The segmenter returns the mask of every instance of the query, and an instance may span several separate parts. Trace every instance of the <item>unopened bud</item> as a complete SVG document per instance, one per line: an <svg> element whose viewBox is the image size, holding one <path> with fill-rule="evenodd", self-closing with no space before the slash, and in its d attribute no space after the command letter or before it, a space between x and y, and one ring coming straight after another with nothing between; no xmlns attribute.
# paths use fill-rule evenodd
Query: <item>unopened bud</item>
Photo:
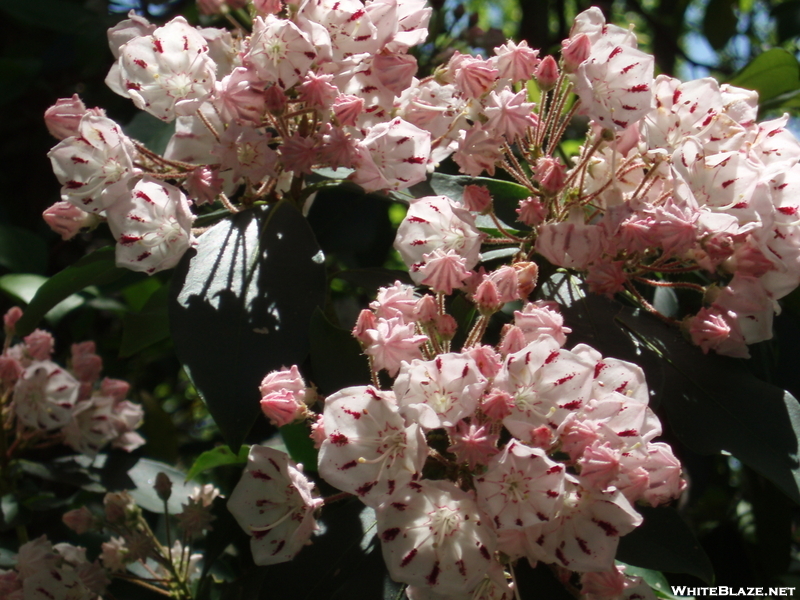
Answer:
<svg viewBox="0 0 800 600"><path fill-rule="evenodd" d="M448 341L453 338L457 329L457 323L451 315L444 314L446 315L439 315L436 319L436 328L441 338Z"/></svg>
<svg viewBox="0 0 800 600"><path fill-rule="evenodd" d="M528 298L535 288L537 283L539 267L535 262L522 262L513 264L513 267L517 272L520 297L524 299Z"/></svg>
<svg viewBox="0 0 800 600"><path fill-rule="evenodd" d="M548 55L538 65L535 76L539 88L544 92L550 91L555 87L559 77L558 65L553 57Z"/></svg>
<svg viewBox="0 0 800 600"><path fill-rule="evenodd" d="M370 337L366 333L368 330L376 328L376 318L374 314L371 310L363 309L359 315L351 334L359 341L364 344L368 344L371 343Z"/></svg>
<svg viewBox="0 0 800 600"><path fill-rule="evenodd" d="M586 34L579 34L573 38L562 41L562 54L564 69L567 73L571 73L575 72L582 62L588 59L591 51L591 42Z"/></svg>
<svg viewBox="0 0 800 600"><path fill-rule="evenodd" d="M499 310L503 305L500 299L497 287L491 279L484 279L478 286L474 296L474 300L481 314L488 316Z"/></svg>
<svg viewBox="0 0 800 600"><path fill-rule="evenodd" d="M157 494L162 501L167 502L171 496L172 492L172 482L164 472L159 472L156 477L154 488Z"/></svg>
<svg viewBox="0 0 800 600"><path fill-rule="evenodd" d="M471 184L464 187L463 196L463 200L465 207L469 210L483 214L487 214L491 207L492 203L492 197L487 187Z"/></svg>
<svg viewBox="0 0 800 600"><path fill-rule="evenodd" d="M15 306L10 309L5 314L3 318L6 335L13 335L15 332L15 328L16 324L23 315L23 311L19 307Z"/></svg>
<svg viewBox="0 0 800 600"><path fill-rule="evenodd" d="M82 507L68 512L63 515L62 520L68 527L80 535L94 528L95 524L95 519L91 512L84 506Z"/></svg>
<svg viewBox="0 0 800 600"><path fill-rule="evenodd" d="M414 319L421 324L425 324L434 322L438 315L435 297L431 295L427 294L419 299L416 304L413 313Z"/></svg>

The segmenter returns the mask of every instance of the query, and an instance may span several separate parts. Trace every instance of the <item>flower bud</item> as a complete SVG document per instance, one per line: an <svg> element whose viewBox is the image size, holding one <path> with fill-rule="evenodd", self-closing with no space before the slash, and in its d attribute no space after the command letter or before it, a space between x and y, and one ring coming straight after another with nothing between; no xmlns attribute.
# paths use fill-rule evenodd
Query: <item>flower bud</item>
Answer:
<svg viewBox="0 0 800 600"><path fill-rule="evenodd" d="M171 496L172 492L172 482L164 472L159 472L156 477L154 488L157 494L162 501L167 502Z"/></svg>
<svg viewBox="0 0 800 600"><path fill-rule="evenodd" d="M265 105L267 109L274 114L278 114L282 113L286 106L288 100L284 92L276 85L272 85L265 90Z"/></svg>
<svg viewBox="0 0 800 600"><path fill-rule="evenodd" d="M134 514L138 508L133 500L127 492L115 492L111 493L107 493L103 500L105 509L105 513L106 519L109 523L121 525L127 521L129 516Z"/></svg>
<svg viewBox="0 0 800 600"><path fill-rule="evenodd" d="M552 56L548 55L538 65L535 76L538 86L543 93L554 89L559 77L558 66L555 60Z"/></svg>
<svg viewBox="0 0 800 600"><path fill-rule="evenodd" d="M524 348L527 344L524 333L518 326L506 325L503 329L503 334L498 350L503 357L519 351Z"/></svg>
<svg viewBox="0 0 800 600"><path fill-rule="evenodd" d="M302 413L304 406L297 401L294 393L283 388L282 390L270 393L266 395L261 399L260 404L262 411L272 424L278 427L282 427L291 423Z"/></svg>
<svg viewBox="0 0 800 600"><path fill-rule="evenodd" d="M436 321L436 330L443 339L448 341L452 339L457 329L457 323L451 315L446 314L437 316Z"/></svg>
<svg viewBox="0 0 800 600"><path fill-rule="evenodd" d="M280 0L253 0L253 8L258 15L263 16L279 13L283 7L283 2Z"/></svg>
<svg viewBox="0 0 800 600"><path fill-rule="evenodd" d="M5 333L10 336L14 334L16 324L23 315L23 312L21 308L14 306L7 311L3 317Z"/></svg>
<svg viewBox="0 0 800 600"><path fill-rule="evenodd" d="M465 207L469 210L483 214L487 214L490 210L492 205L492 197L487 187L471 184L464 187L463 196L463 200Z"/></svg>
<svg viewBox="0 0 800 600"><path fill-rule="evenodd" d="M413 314L416 321L422 324L431 323L435 321L438 313L435 299L431 294L427 294L418 300L414 308Z"/></svg>
<svg viewBox="0 0 800 600"><path fill-rule="evenodd" d="M76 93L70 98L62 98L57 100L56 104L48 108L45 112L44 117L46 126L51 135L60 140L79 135L78 128L81 119L87 110L84 104Z"/></svg>
<svg viewBox="0 0 800 600"><path fill-rule="evenodd" d="M360 97L349 95L340 95L335 100L332 106L333 113L338 121L340 126L355 126L359 115L363 112L364 106L364 99Z"/></svg>
<svg viewBox="0 0 800 600"><path fill-rule="evenodd" d="M503 306L503 302L501 302L497 287L491 279L486 279L478 286L473 299L479 310L484 316L488 316L499 310Z"/></svg>
<svg viewBox="0 0 800 600"><path fill-rule="evenodd" d="M500 421L510 414L514 401L510 394L494 387L484 398L481 405L481 409L486 416L493 420Z"/></svg>
<svg viewBox="0 0 800 600"><path fill-rule="evenodd" d="M539 158L536 164L536 180L547 194L555 194L561 191L565 184L566 180L566 171L565 167L559 160L549 156Z"/></svg>
<svg viewBox="0 0 800 600"><path fill-rule="evenodd" d="M53 336L49 333L42 330L36 329L29 335L24 338L26 349L29 355L36 360L44 361L49 359L53 353L54 341Z"/></svg>
<svg viewBox="0 0 800 600"><path fill-rule="evenodd" d="M84 506L82 507L68 512L63 515L62 520L68 527L78 534L81 535L94 528L95 519L91 512Z"/></svg>
<svg viewBox="0 0 800 600"><path fill-rule="evenodd" d="M212 169L205 165L196 168L190 173L185 182L185 188L189 196L196 205L209 204L213 203L222 190L223 181L219 176L219 171L216 169Z"/></svg>
<svg viewBox="0 0 800 600"><path fill-rule="evenodd" d="M591 51L591 42L588 36L582 33L568 40L562 41L562 55L564 66L564 70L568 73L574 73L582 62L588 59Z"/></svg>
<svg viewBox="0 0 800 600"><path fill-rule="evenodd" d="M124 401L130 388L130 384L122 380L108 378L104 378L100 385L100 394L104 396L108 396L119 402Z"/></svg>
<svg viewBox="0 0 800 600"><path fill-rule="evenodd" d="M22 375L24 369L19 361L7 355L0 356L0 380L7 385L12 384L18 380Z"/></svg>
<svg viewBox="0 0 800 600"><path fill-rule="evenodd" d="M42 216L47 224L53 231L61 236L64 241L71 239L78 234L81 229L86 229L94 226L99 222L96 216L80 209L69 202L59 201L54 204L44 211Z"/></svg>
<svg viewBox="0 0 800 600"><path fill-rule="evenodd" d="M376 318L374 313L370 310L364 308L359 315L351 334L360 342L363 344L367 344L371 343L371 338L367 335L367 331L376 328Z"/></svg>
<svg viewBox="0 0 800 600"><path fill-rule="evenodd" d="M547 216L547 209L538 197L530 197L520 201L519 207L516 211L518 215L518 220L524 224L530 226L538 225L544 221Z"/></svg>
<svg viewBox="0 0 800 600"><path fill-rule="evenodd" d="M517 272L518 287L520 298L524 299L528 298L535 288L538 280L538 276L539 266L534 262L521 262L513 264L513 267Z"/></svg>

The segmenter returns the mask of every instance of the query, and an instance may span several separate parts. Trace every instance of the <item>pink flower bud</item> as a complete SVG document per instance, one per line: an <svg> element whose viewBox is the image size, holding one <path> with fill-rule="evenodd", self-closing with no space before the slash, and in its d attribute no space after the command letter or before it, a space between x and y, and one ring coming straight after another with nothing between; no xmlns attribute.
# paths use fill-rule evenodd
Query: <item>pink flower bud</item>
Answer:
<svg viewBox="0 0 800 600"><path fill-rule="evenodd" d="M60 140L79 135L78 126L82 117L86 112L86 107L77 94L75 94L70 98L62 98L57 100L56 104L48 108L45 112L44 117L46 126L51 135Z"/></svg>
<svg viewBox="0 0 800 600"><path fill-rule="evenodd" d="M44 361L49 359L53 352L54 342L53 336L48 332L42 330L36 329L31 334L24 338L26 349L29 355L36 360Z"/></svg>
<svg viewBox="0 0 800 600"><path fill-rule="evenodd" d="M8 385L17 381L21 376L24 370L23 367L19 361L9 356L5 355L0 356L0 381Z"/></svg>
<svg viewBox="0 0 800 600"><path fill-rule="evenodd" d="M516 211L518 215L518 220L528 226L534 226L543 222L547 216L547 209L538 197L530 197L520 201L519 207Z"/></svg>
<svg viewBox="0 0 800 600"><path fill-rule="evenodd" d="M70 511L63 515L62 520L70 529L80 535L85 533L93 528L95 520L91 512L83 505L81 508Z"/></svg>
<svg viewBox="0 0 800 600"><path fill-rule="evenodd" d="M349 95L340 95L334 102L332 108L335 116L338 121L340 126L355 126L358 118L364 109L364 99L360 97Z"/></svg>
<svg viewBox="0 0 800 600"><path fill-rule="evenodd" d="M486 416L493 420L500 421L511 414L511 408L514 402L510 394L494 387L484 398L481 405L481 409Z"/></svg>
<svg viewBox="0 0 800 600"><path fill-rule="evenodd" d="M520 295L519 284L519 278L517 269L511 266L503 266L489 274L489 278L496 286L499 297L499 301L503 304L524 298Z"/></svg>
<svg viewBox="0 0 800 600"><path fill-rule="evenodd" d="M293 422L301 413L303 409L303 405L299 404L294 393L286 389L270 393L266 395L261 399L260 404L262 410L265 415L275 426L280 427Z"/></svg>
<svg viewBox="0 0 800 600"><path fill-rule="evenodd" d="M555 194L561 191L565 184L566 180L566 171L565 167L559 160L549 156L539 158L536 164L536 179L544 191L549 194Z"/></svg>
<svg viewBox="0 0 800 600"><path fill-rule="evenodd" d="M564 63L564 70L568 73L574 73L580 64L587 60L591 51L591 42L589 38L586 34L581 33L573 38L562 41L562 56Z"/></svg>
<svg viewBox="0 0 800 600"><path fill-rule="evenodd" d="M478 212L482 214L487 214L491 208L492 204L492 197L487 187L478 185L471 184L464 187L463 196L463 201L466 208L471 211Z"/></svg>
<svg viewBox="0 0 800 600"><path fill-rule="evenodd" d="M417 71L417 61L411 54L382 54L375 55L373 62L373 69L379 81L388 89L398 97L411 85L413 78Z"/></svg>
<svg viewBox="0 0 800 600"><path fill-rule="evenodd" d="M23 312L21 308L14 306L7 311L3 318L4 323L4 327L7 335L13 335L15 330L15 326L19 319L23 316Z"/></svg>
<svg viewBox="0 0 800 600"><path fill-rule="evenodd" d="M155 483L153 487L160 499L165 502L168 501L172 494L172 482L164 472L159 472L156 477Z"/></svg>
<svg viewBox="0 0 800 600"><path fill-rule="evenodd" d="M417 302L413 312L415 320L423 324L434 322L438 314L435 298L431 294L427 294L420 298Z"/></svg>
<svg viewBox="0 0 800 600"><path fill-rule="evenodd" d="M361 311L358 317L354 328L352 331L352 335L363 344L369 344L371 340L370 336L365 333L369 330L374 330L376 327L376 318L374 313L371 310L365 309Z"/></svg>
<svg viewBox="0 0 800 600"><path fill-rule="evenodd" d="M201 14L208 15L216 15L222 13L222 8L225 3L225 0L197 0L198 9Z"/></svg>
<svg viewBox="0 0 800 600"><path fill-rule="evenodd" d="M535 288L538 280L538 276L539 266L534 262L521 262L514 263L513 267L517 272L517 277L519 296L522 300L528 298Z"/></svg>
<svg viewBox="0 0 800 600"><path fill-rule="evenodd" d="M314 448L319 449L326 438L324 426L324 419L323 414L318 414L315 421L311 425L311 434L310 436L314 443Z"/></svg>
<svg viewBox="0 0 800 600"><path fill-rule="evenodd" d="M540 62L536 70L536 81L541 91L546 92L551 90L555 87L559 77L558 65L553 57L548 55Z"/></svg>
<svg viewBox="0 0 800 600"><path fill-rule="evenodd" d="M101 357L95 353L96 348L95 343L91 341L87 341L79 344L73 344L71 348L72 365L72 371L78 380L82 382L92 383L99 379L103 364Z"/></svg>
<svg viewBox="0 0 800 600"><path fill-rule="evenodd" d="M73 238L80 230L94 226L98 221L96 216L80 209L71 203L63 201L59 201L44 211L43 216L44 220L53 231L61 236L65 241Z"/></svg>
<svg viewBox="0 0 800 600"><path fill-rule="evenodd" d="M501 300L496 285L489 279L485 279L478 287L474 295L473 299L479 310L482 314L488 316L499 310L504 304Z"/></svg>
<svg viewBox="0 0 800 600"><path fill-rule="evenodd" d="M213 203L222 190L223 181L219 176L219 171L204 165L192 170L185 182L185 188L189 196L197 206L208 203Z"/></svg>
<svg viewBox="0 0 800 600"><path fill-rule="evenodd" d="M258 15L263 16L279 13L283 8L283 4L282 0L254 0L253 7Z"/></svg>
<svg viewBox="0 0 800 600"><path fill-rule="evenodd" d="M448 340L452 339L457 329L457 323L451 315L444 314L446 315L439 315L436 319L436 330L443 339Z"/></svg>
<svg viewBox="0 0 800 600"><path fill-rule="evenodd" d="M500 357L491 346L478 345L471 348L465 353L474 360L477 365L479 370L484 377L491 379L498 373L502 365Z"/></svg>
<svg viewBox="0 0 800 600"><path fill-rule="evenodd" d="M127 519L129 515L135 512L137 508L134 501L127 492L116 492L107 494L104 498L105 515L108 522L112 524L123 524Z"/></svg>
<svg viewBox="0 0 800 600"><path fill-rule="evenodd" d="M517 326L506 325L503 329L503 336L499 345L498 350L503 357L521 350L527 345L523 331Z"/></svg>
<svg viewBox="0 0 800 600"><path fill-rule="evenodd" d="M122 380L108 378L104 378L100 385L100 395L111 397L118 402L124 401L130 388L130 384Z"/></svg>
<svg viewBox="0 0 800 600"><path fill-rule="evenodd" d="M265 90L265 106L271 113L278 114L282 113L286 106L288 99L282 89L276 85L272 85Z"/></svg>
<svg viewBox="0 0 800 600"><path fill-rule="evenodd" d="M547 449L552 445L553 439L553 435L552 430L548 427L544 425L532 430L530 434L530 443L535 447Z"/></svg>

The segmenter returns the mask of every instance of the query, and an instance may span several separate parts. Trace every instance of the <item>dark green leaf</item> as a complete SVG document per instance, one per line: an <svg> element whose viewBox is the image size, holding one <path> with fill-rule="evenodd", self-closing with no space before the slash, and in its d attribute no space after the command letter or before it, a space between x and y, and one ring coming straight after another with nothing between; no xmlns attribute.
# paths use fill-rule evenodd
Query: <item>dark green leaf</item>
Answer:
<svg viewBox="0 0 800 600"><path fill-rule="evenodd" d="M311 345L310 353L312 372L312 379L322 395L329 395L343 388L356 385L366 385L370 383L370 375L367 357L362 354L361 346L351 333L334 326L327 319L321 310L317 310L313 315L309 332Z"/></svg>
<svg viewBox="0 0 800 600"><path fill-rule="evenodd" d="M658 597L670 600L677 600L677 597L672 594L670 585L664 574L658 571L619 563L625 566L625 574L634 577L639 577L652 588Z"/></svg>
<svg viewBox="0 0 800 600"><path fill-rule="evenodd" d="M637 506L637 510L644 516L644 523L632 532L621 538L617 553L617 559L625 563L643 568L674 573L685 573L694 575L710 585L714 578L713 568L707 556L688 526L674 509L667 507L656 508Z"/></svg>
<svg viewBox="0 0 800 600"><path fill-rule="evenodd" d="M169 337L169 328L168 305L170 285L164 284L152 294L140 312L126 314L123 319L123 332L120 353L121 358L128 357L151 345Z"/></svg>
<svg viewBox="0 0 800 600"><path fill-rule="evenodd" d="M259 413L259 384L267 373L285 366L302 363L309 349L308 331L313 312L323 301L325 293L324 261L307 222L291 204L281 204L246 211L216 225L201 237L196 249L186 253L173 276L169 314L171 332L177 353L231 449L236 453Z"/></svg>
<svg viewBox="0 0 800 600"><path fill-rule="evenodd" d="M16 498L14 494L7 494L0 498L0 511L2 514L2 521L7 526L13 526L17 521L19 514L19 506Z"/></svg>
<svg viewBox="0 0 800 600"><path fill-rule="evenodd" d="M380 287L385 287L393 285L396 280L409 285L414 285L407 271L379 268L366 268L364 269L351 269L337 273L336 277L355 285L371 291L377 290Z"/></svg>
<svg viewBox="0 0 800 600"><path fill-rule="evenodd" d="M38 0L34 2L29 2L25 0L0 0L0 10L26 24L68 34L74 34L83 30L97 20L97 16L88 11L80 4L63 0Z"/></svg>
<svg viewBox="0 0 800 600"><path fill-rule="evenodd" d="M182 512L182 505L187 503L189 497L193 492L196 485L186 482L186 475L173 467L164 463L144 458L140 458L132 469L127 472L135 487L129 492L140 507L155 513L164 514L164 503L158 496L153 486L159 472L164 472L169 478L172 483L172 493L167 503L170 515Z"/></svg>
<svg viewBox="0 0 800 600"><path fill-rule="evenodd" d="M737 17L734 12L734 6L738 5L738 0L711 0L707 5L702 25L702 31L704 35L715 50L719 51L724 48L732 36L735 35L738 22Z"/></svg>
<svg viewBox="0 0 800 600"><path fill-rule="evenodd" d="M16 302L26 304L30 303L38 291L48 280L44 276L28 274L10 274L0 277L0 289L10 296ZM86 300L78 294L72 294L57 304L46 313L45 318L50 322L55 324L68 313L84 304Z"/></svg>
<svg viewBox="0 0 800 600"><path fill-rule="evenodd" d="M0 548L0 568L11 568L16 566L17 562L16 553L10 551L4 548Z"/></svg>
<svg viewBox="0 0 800 600"><path fill-rule="evenodd" d="M195 461L186 476L186 480L191 480L197 477L201 473L220 466L238 464L246 464L250 446L241 446L238 454L233 453L227 446L220 446L209 451L203 452Z"/></svg>
<svg viewBox="0 0 800 600"><path fill-rule="evenodd" d="M305 471L317 472L317 462L318 450L314 447L314 443L310 436L311 431L309 425L305 422L300 422L287 425L280 428L280 433L287 450L287 452L294 461L303 465Z"/></svg>
<svg viewBox="0 0 800 600"><path fill-rule="evenodd" d="M800 89L800 64L792 54L783 49L774 48L759 55L728 82L732 85L757 91L759 95L759 100L762 104L769 100L796 90Z"/></svg>
<svg viewBox="0 0 800 600"><path fill-rule="evenodd" d="M28 230L0 223L0 265L14 273L33 273L40 274L45 272L47 268L47 247L43 239Z"/></svg>
<svg viewBox="0 0 800 600"><path fill-rule="evenodd" d="M52 277L40 287L24 312L23 316L17 324L17 331L19 335L27 335L35 328L44 315L60 302L71 295L82 290L88 286L109 283L121 277L126 271L115 266L114 247L107 247L94 251Z"/></svg>
<svg viewBox="0 0 800 600"><path fill-rule="evenodd" d="M145 112L139 112L124 128L126 135L137 140L142 143L150 150L158 154L163 154L171 138L175 131L175 121L167 123Z"/></svg>

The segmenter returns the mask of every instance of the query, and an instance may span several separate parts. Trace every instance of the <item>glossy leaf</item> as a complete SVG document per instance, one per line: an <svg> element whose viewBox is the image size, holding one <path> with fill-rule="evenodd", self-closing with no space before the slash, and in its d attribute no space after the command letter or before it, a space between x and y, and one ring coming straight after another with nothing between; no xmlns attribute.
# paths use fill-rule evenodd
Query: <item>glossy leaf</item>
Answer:
<svg viewBox="0 0 800 600"><path fill-rule="evenodd" d="M667 579L661 572L625 564L617 561L618 565L625 566L625 574L629 576L639 577L652 588L657 597L669 600L679 600L672 594L670 585Z"/></svg>
<svg viewBox="0 0 800 600"><path fill-rule="evenodd" d="M637 506L637 510L644 518L644 523L629 534L621 538L616 557L622 562L647 569L676 573L685 573L696 576L710 585L714 579L714 572L710 560L692 532L677 512L669 507L660 507L656 508Z"/></svg>
<svg viewBox="0 0 800 600"><path fill-rule="evenodd" d="M195 461L186 476L186 481L194 479L200 474L208 470L221 466L239 464L246 464L250 446L242 446L237 454L233 452L226 446L219 446L211 450L202 453Z"/></svg>
<svg viewBox="0 0 800 600"><path fill-rule="evenodd" d="M311 431L309 425L305 422L296 422L284 426L280 428L280 433L288 454L297 463L303 465L305 472L317 472L318 459L318 450L314 447L314 443L310 436Z"/></svg>
<svg viewBox="0 0 800 600"><path fill-rule="evenodd" d="M120 353L120 357L129 357L147 347L169 337L169 321L168 314L169 284L165 284L153 293L139 312L126 314L123 319L123 332Z"/></svg>
<svg viewBox="0 0 800 600"><path fill-rule="evenodd" d="M732 85L757 91L759 95L759 101L762 105L766 102L780 96L800 89L800 64L792 54L781 48L774 48L759 55L728 82Z"/></svg>
<svg viewBox="0 0 800 600"><path fill-rule="evenodd" d="M122 277L127 271L115 266L115 255L113 247L106 247L95 251L50 278L39 288L26 309L23 316L17 324L17 331L19 335L26 335L34 329L45 315L49 311L59 303L73 294L81 291L91 285L99 285L111 282Z"/></svg>
<svg viewBox="0 0 800 600"><path fill-rule="evenodd" d="M158 154L163 154L171 138L175 131L175 121L167 123L145 112L139 112L124 128L125 134L141 142L150 150Z"/></svg>
<svg viewBox="0 0 800 600"><path fill-rule="evenodd" d="M356 385L366 385L370 383L370 375L367 358L363 353L360 345L350 332L339 328L330 323L321 310L317 310L313 315L309 332L311 345L310 355L313 381L322 395L330 395L343 388Z"/></svg>
<svg viewBox="0 0 800 600"><path fill-rule="evenodd" d="M43 276L30 274L10 274L0 277L0 289L11 297L15 302L26 304L30 303L40 288L47 282L47 278ZM86 299L73 293L58 303L45 314L45 318L51 323L56 323L68 313L84 304Z"/></svg>
<svg viewBox="0 0 800 600"><path fill-rule="evenodd" d="M190 250L180 262L173 277L169 309L170 329L177 353L231 449L236 453L259 413L259 384L267 373L285 366L302 363L309 349L308 332L312 314L325 298L325 276L322 255L307 222L291 204L281 203L274 206L246 211L218 224L202 235L195 250Z"/></svg>
<svg viewBox="0 0 800 600"><path fill-rule="evenodd" d="M182 511L182 505L187 503L189 497L197 486L186 482L186 475L182 472L167 464L142 457L127 473L133 483L134 488L130 490L130 494L140 507L152 512L162 514L164 513L164 503L158 496L153 486L159 472L164 472L172 483L172 492L167 504L170 514L176 514Z"/></svg>

